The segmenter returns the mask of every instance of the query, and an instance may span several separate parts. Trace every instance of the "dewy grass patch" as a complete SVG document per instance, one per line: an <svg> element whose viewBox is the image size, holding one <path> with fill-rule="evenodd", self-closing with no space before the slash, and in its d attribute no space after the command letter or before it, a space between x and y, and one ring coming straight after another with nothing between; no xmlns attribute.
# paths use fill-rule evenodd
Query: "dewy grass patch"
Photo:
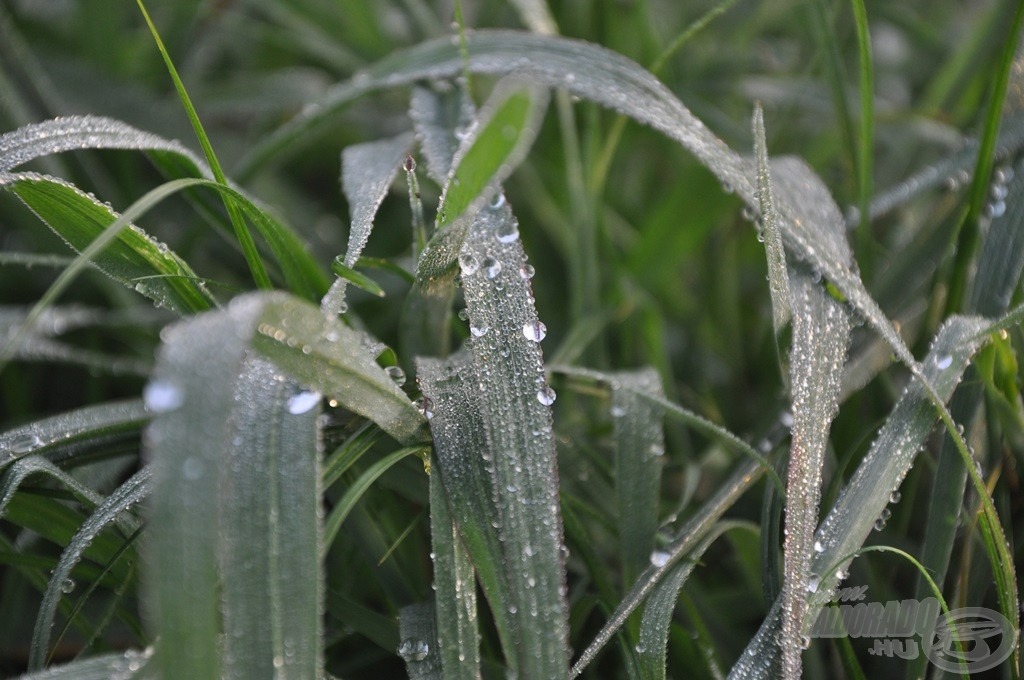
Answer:
<svg viewBox="0 0 1024 680"><path fill-rule="evenodd" d="M44 678L381 678L919 677L926 672L1019 674L1017 552L1021 529L1017 474L1024 451L1024 414L1020 394L1022 118L1019 4L831 7L764 6L727 0L699 10L668 4L457 3L453 17L425 2L268 2L213 7L120 5L97 17L75 4L0 6L0 244L0 674ZM826 628L854 593L879 612L906 602L941 602L950 612L918 627ZM987 623L988 654L969 656L958 615Z"/></svg>

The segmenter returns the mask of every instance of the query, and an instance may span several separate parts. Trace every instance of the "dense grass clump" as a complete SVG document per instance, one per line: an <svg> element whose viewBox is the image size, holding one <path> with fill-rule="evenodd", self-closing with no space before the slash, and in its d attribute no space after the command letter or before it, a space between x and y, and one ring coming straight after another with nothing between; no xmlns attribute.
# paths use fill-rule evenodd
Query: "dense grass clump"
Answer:
<svg viewBox="0 0 1024 680"><path fill-rule="evenodd" d="M980 673L1019 678L1019 468L1024 452L1020 365L1024 239L1024 65L1018 49L1024 11L1020 2L550 2L325 1L138 3L13 2L0 6L0 677L53 678L605 678L934 677ZM961 625L989 634L983 655ZM870 610L876 627L848 616Z"/></svg>

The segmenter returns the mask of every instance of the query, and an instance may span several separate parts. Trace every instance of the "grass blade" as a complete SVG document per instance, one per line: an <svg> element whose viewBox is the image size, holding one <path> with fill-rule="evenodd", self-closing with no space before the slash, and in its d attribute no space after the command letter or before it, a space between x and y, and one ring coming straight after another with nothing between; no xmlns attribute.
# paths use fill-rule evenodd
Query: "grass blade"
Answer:
<svg viewBox="0 0 1024 680"><path fill-rule="evenodd" d="M88 450L94 442L106 443L125 437L135 437L150 417L140 399L102 404L71 411L14 428L0 434L0 473L15 462L31 455L42 455L51 460L63 460L74 457L76 453L83 449Z"/></svg>
<svg viewBox="0 0 1024 680"><path fill-rule="evenodd" d="M449 175L461 140L456 137L455 131L469 129L475 115L475 108L464 87L444 80L431 87L420 85L413 87L410 103L410 116L414 123L417 139L425 159L428 175L440 186L444 185Z"/></svg>
<svg viewBox="0 0 1024 680"><path fill-rule="evenodd" d="M146 454L153 471L154 492L151 496L148 553L151 564L145 591L160 641L156 661L164 677L252 677L252 671L304 678L321 673L319 484L318 395L298 391L296 384L282 380L268 364L245 353L257 326L254 318L274 304L256 295L224 312L202 315L167 331L152 383L147 388L147 406L156 413L146 436Z"/></svg>
<svg viewBox="0 0 1024 680"><path fill-rule="evenodd" d="M435 616L434 605L429 603L404 606L399 613L399 624L401 641L398 648L398 653L405 662L407 672L410 680L442 680L447 677L442 673L441 660L439 655L435 625Z"/></svg>
<svg viewBox="0 0 1024 680"><path fill-rule="evenodd" d="M144 468L134 475L96 507L96 511L89 517L66 547L52 572L36 618L30 654L29 665L30 670L41 670L45 664L48 652L50 632L53 628L57 605L62 596L68 589L68 582L74 587L70 572L84 555L86 549L103 529L118 520L120 516L133 506L141 502L149 493L150 470Z"/></svg>
<svg viewBox="0 0 1024 680"><path fill-rule="evenodd" d="M152 677L152 669L149 665L153 650L150 648L143 651L132 650L121 653L103 655L80 660L22 676L23 680L110 680L110 678L123 678L127 680Z"/></svg>
<svg viewBox="0 0 1024 680"><path fill-rule="evenodd" d="M457 526L449 510L440 474L431 474L430 479L431 530L434 573L437 645L443 676L447 680L475 680L481 678L475 575L470 556L459 535Z"/></svg>
<svg viewBox="0 0 1024 680"><path fill-rule="evenodd" d="M351 269L355 267L371 233L374 218L413 142L411 134L403 134L390 139L347 147L342 154L342 189L349 204L350 220L349 243L344 259L345 266ZM321 308L325 314L336 315L344 311L347 279L339 276L321 302Z"/></svg>
<svg viewBox="0 0 1024 680"><path fill-rule="evenodd" d="M793 423L788 472L785 514L784 567L782 594L782 633L779 642L783 657L783 676L795 680L801 677L801 652L805 648L808 593L813 591L811 567L816 550L814 535L820 502L822 466L830 427L838 409L837 398L850 335L850 325L845 309L806 274L798 274L791 279L793 312L793 341L790 370Z"/></svg>
<svg viewBox="0 0 1024 680"><path fill-rule="evenodd" d="M662 459L665 449L662 424L663 410L639 394L663 395L658 374L654 369L643 369L633 372L622 372L611 375L611 413L613 417L615 448L615 480L617 497L620 551L623 567L623 580L630 584L650 563L659 523L659 508Z"/></svg>
<svg viewBox="0 0 1024 680"><path fill-rule="evenodd" d="M893 410L865 458L816 532L816 544L810 569L817 579L804 623L810 625L848 569L851 558L873 530L876 519L889 502L891 492L897 489L912 464L925 438L935 425L936 416L931 397L919 382L912 382ZM971 357L984 341L979 335L989 326L978 318L955 317L948 322L937 335L924 366L929 381L941 397L949 399ZM729 674L735 680L776 677L779 667L779 647L776 641L781 614L780 599L770 612L760 630Z"/></svg>
<svg viewBox="0 0 1024 680"><path fill-rule="evenodd" d="M768 260L768 274L773 316L773 325L778 346L779 336L783 328L789 321L792 315L790 300L789 279L787 272L785 253L778 226L778 217L775 210L762 107L758 103L754 108L753 127L757 168L757 198L760 210L760 237L764 242Z"/></svg>

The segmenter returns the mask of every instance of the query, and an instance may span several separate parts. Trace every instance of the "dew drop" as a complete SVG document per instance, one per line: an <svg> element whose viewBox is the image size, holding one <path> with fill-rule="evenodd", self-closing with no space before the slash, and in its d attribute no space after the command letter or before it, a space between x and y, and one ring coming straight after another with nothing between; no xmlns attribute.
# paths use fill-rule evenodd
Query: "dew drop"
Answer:
<svg viewBox="0 0 1024 680"><path fill-rule="evenodd" d="M535 269L531 264L524 263L520 268L520 277L524 280L528 280L532 279L535 274Z"/></svg>
<svg viewBox="0 0 1024 680"><path fill-rule="evenodd" d="M76 582L70 578L66 578L63 582L61 586L61 591L65 594L69 594L73 592L76 587Z"/></svg>
<svg viewBox="0 0 1024 680"><path fill-rule="evenodd" d="M781 424L787 429L792 428L793 424L793 414L787 411L781 414L779 419Z"/></svg>
<svg viewBox="0 0 1024 680"><path fill-rule="evenodd" d="M901 499L901 494L898 490L894 490L890 495L889 502L893 504L898 504Z"/></svg>
<svg viewBox="0 0 1024 680"><path fill-rule="evenodd" d="M413 403L428 421L434 417L433 409L433 403L427 396L421 396Z"/></svg>
<svg viewBox="0 0 1024 680"><path fill-rule="evenodd" d="M506 202L504 194L499 192L490 203L490 207L493 209L497 209L503 206Z"/></svg>
<svg viewBox="0 0 1024 680"><path fill-rule="evenodd" d="M508 220L498 224L496 231L496 237L499 242L506 244L515 242L519 237L518 225L514 221Z"/></svg>
<svg viewBox="0 0 1024 680"><path fill-rule="evenodd" d="M875 531L881 531L885 529L887 522L880 517L874 523L873 527Z"/></svg>
<svg viewBox="0 0 1024 680"><path fill-rule="evenodd" d="M146 408L153 413L163 413L173 411L180 407L184 401L184 394L182 389L172 381L158 379L148 383L143 392L143 398Z"/></svg>
<svg viewBox="0 0 1024 680"><path fill-rule="evenodd" d="M395 384L400 387L404 385L406 381L406 375L403 369L397 366L389 366L384 370Z"/></svg>
<svg viewBox="0 0 1024 680"><path fill-rule="evenodd" d="M941 370L947 369L952 365L953 357L950 355L940 355L935 357L935 362L936 366Z"/></svg>
<svg viewBox="0 0 1024 680"><path fill-rule="evenodd" d="M458 259L462 274L465 276L471 276L477 272L480 265L476 257L470 253L462 253Z"/></svg>
<svg viewBox="0 0 1024 680"><path fill-rule="evenodd" d="M400 657L407 662L420 662L424 660L429 653L429 646L425 641L411 638L407 638L401 642L397 651Z"/></svg>
<svg viewBox="0 0 1024 680"><path fill-rule="evenodd" d="M811 639L808 635L803 635L800 639L800 645L803 650L809 649L811 645Z"/></svg>
<svg viewBox="0 0 1024 680"><path fill-rule="evenodd" d="M668 562L670 558L669 553L662 551L653 551L649 557L650 563L654 566L659 568L665 566Z"/></svg>
<svg viewBox="0 0 1024 680"><path fill-rule="evenodd" d="M550 406L556 401L556 393L550 386L546 386L538 390L536 397L538 401L545 406Z"/></svg>
<svg viewBox="0 0 1024 680"><path fill-rule="evenodd" d="M405 160L403 164L403 169L407 172L413 172L416 168L416 162L412 155L407 155Z"/></svg>
<svg viewBox="0 0 1024 680"><path fill-rule="evenodd" d="M482 337L488 333L489 327L485 325L477 326L471 325L470 328L471 334L475 337Z"/></svg>
<svg viewBox="0 0 1024 680"><path fill-rule="evenodd" d="M468 321L469 317L468 309L464 308L459 311L457 315L460 320L464 321Z"/></svg>
<svg viewBox="0 0 1024 680"><path fill-rule="evenodd" d="M665 455L665 449L664 445L659 442L655 442L650 445L648 449L649 455L653 457L659 457Z"/></svg>
<svg viewBox="0 0 1024 680"><path fill-rule="evenodd" d="M642 643L638 643L635 647L635 649L636 653L640 654L644 654L646 652L646 648Z"/></svg>
<svg viewBox="0 0 1024 680"><path fill-rule="evenodd" d="M816 593L819 587L821 578L815 574L811 574L807 584L807 592L812 593Z"/></svg>
<svg viewBox="0 0 1024 680"><path fill-rule="evenodd" d="M546 326L538 320L532 322L528 322L522 327L523 335L529 340L536 342L542 341L546 335Z"/></svg>
<svg viewBox="0 0 1024 680"><path fill-rule="evenodd" d="M317 405L321 398L320 393L312 391L303 391L289 397L287 404L287 409L290 414L297 415L307 413Z"/></svg>
<svg viewBox="0 0 1024 680"><path fill-rule="evenodd" d="M42 443L39 437L30 432L26 432L14 436L9 443L9 451L16 454L26 453L34 449Z"/></svg>
<svg viewBox="0 0 1024 680"><path fill-rule="evenodd" d="M814 547L814 551L819 554L824 552L825 548L821 541L815 541Z"/></svg>
<svg viewBox="0 0 1024 680"><path fill-rule="evenodd" d="M494 279L500 274L502 267L501 262L492 257L487 256L483 261L482 265L484 269L485 276L489 279Z"/></svg>

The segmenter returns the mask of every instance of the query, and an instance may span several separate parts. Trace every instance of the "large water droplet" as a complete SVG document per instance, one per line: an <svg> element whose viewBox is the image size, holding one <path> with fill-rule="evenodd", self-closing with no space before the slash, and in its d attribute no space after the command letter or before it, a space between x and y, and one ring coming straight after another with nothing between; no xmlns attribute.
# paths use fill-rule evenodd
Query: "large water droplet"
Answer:
<svg viewBox="0 0 1024 680"><path fill-rule="evenodd" d="M474 337L482 337L488 333L489 327L485 325L477 326L471 324L470 331Z"/></svg>
<svg viewBox="0 0 1024 680"><path fill-rule="evenodd" d="M500 274L502 267L501 262L492 257L486 257L482 263L485 275L489 279L494 279Z"/></svg>
<svg viewBox="0 0 1024 680"><path fill-rule="evenodd" d="M529 340L536 342L542 341L546 335L546 326L538 320L531 322L527 322L523 327L523 335Z"/></svg>
<svg viewBox="0 0 1024 680"><path fill-rule="evenodd" d="M407 378L403 369L397 366L389 366L384 370L395 384L400 387L405 384Z"/></svg>
<svg viewBox="0 0 1024 680"><path fill-rule="evenodd" d="M184 393L180 386L171 381L158 379L148 383L144 389L143 394L144 403L147 409L154 413L163 413L175 410L184 403Z"/></svg>
<svg viewBox="0 0 1024 680"><path fill-rule="evenodd" d="M528 280L532 279L535 274L535 268L531 265L525 262L520 268L520 277L524 280Z"/></svg>
<svg viewBox="0 0 1024 680"><path fill-rule="evenodd" d="M824 552L825 548L821 541L815 541L814 547L814 551L819 554L823 552Z"/></svg>
<svg viewBox="0 0 1024 680"><path fill-rule="evenodd" d="M427 396L421 396L413 403L428 421L434 417L433 409L433 403Z"/></svg>
<svg viewBox="0 0 1024 680"><path fill-rule="evenodd" d="M935 358L935 363L937 367L941 370L948 369L951 365L953 359L951 355L937 355Z"/></svg>
<svg viewBox="0 0 1024 680"><path fill-rule="evenodd" d="M287 404L287 410L292 414L297 415L306 413L315 407L319 402L321 398L320 393L311 391L303 391L289 397Z"/></svg>
<svg viewBox="0 0 1024 680"><path fill-rule="evenodd" d="M61 591L65 594L69 594L73 592L76 586L76 582L70 578L66 578L63 582L61 586Z"/></svg>
<svg viewBox="0 0 1024 680"><path fill-rule="evenodd" d="M499 242L507 244L515 242L519 237L518 225L513 221L504 221L498 225L496 231L496 237Z"/></svg>
<svg viewBox="0 0 1024 680"><path fill-rule="evenodd" d="M407 662L420 662L424 660L429 653L429 646L426 641L418 639L408 638L401 642L397 651L399 655Z"/></svg>
<svg viewBox="0 0 1024 680"><path fill-rule="evenodd" d="M556 393L550 386L546 386L537 391L537 400L542 404L546 406L552 405L556 399Z"/></svg>
<svg viewBox="0 0 1024 680"><path fill-rule="evenodd" d="M890 495L889 499L889 503L896 504L902 499L901 492L897 490L893 490Z"/></svg>
<svg viewBox="0 0 1024 680"><path fill-rule="evenodd" d="M470 276L476 273L480 266L479 262L473 254L469 253L463 253L458 258L461 271L464 276Z"/></svg>
<svg viewBox="0 0 1024 680"><path fill-rule="evenodd" d="M653 551L649 557L650 563L654 566L659 568L665 566L668 562L670 558L669 553L662 551Z"/></svg>
<svg viewBox="0 0 1024 680"><path fill-rule="evenodd" d="M9 449L12 453L19 454L26 453L34 449L42 443L39 437L30 432L26 432L14 436L9 443Z"/></svg>

